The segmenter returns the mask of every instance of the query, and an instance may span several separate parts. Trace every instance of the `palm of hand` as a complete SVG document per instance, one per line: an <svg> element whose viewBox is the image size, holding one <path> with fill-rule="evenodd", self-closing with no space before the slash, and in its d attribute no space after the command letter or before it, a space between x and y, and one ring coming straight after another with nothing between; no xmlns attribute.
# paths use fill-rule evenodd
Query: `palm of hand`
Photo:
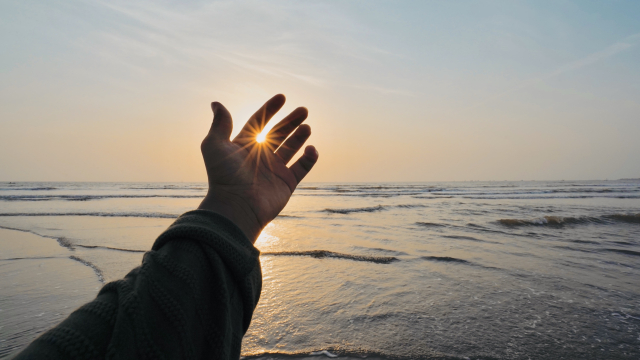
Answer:
<svg viewBox="0 0 640 360"><path fill-rule="evenodd" d="M310 128L306 125L299 126L306 119L307 109L298 108L280 122L269 132L264 142L258 143L255 139L269 120L284 104L284 96L276 95L251 117L238 135L232 142L229 138L232 130L232 120L227 110L220 103L213 103L214 119L210 132L204 140L201 147L209 180L209 191L200 208L215 211L228 218L241 228L253 243L256 239L262 228L277 216L287 203L296 186L309 171L317 160L317 153L312 146L307 147L303 156L289 167L285 166L310 136Z"/></svg>

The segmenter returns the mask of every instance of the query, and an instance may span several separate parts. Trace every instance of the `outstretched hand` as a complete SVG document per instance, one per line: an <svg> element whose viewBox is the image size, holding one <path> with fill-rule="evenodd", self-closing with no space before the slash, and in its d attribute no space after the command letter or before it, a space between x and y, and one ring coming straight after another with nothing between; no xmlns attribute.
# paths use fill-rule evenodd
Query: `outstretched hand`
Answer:
<svg viewBox="0 0 640 360"><path fill-rule="evenodd" d="M282 211L298 184L312 168L318 159L318 154L313 146L307 146L302 156L289 167L286 166L310 136L311 132L309 125L301 125L308 115L307 109L302 107L297 108L277 124L266 136L263 142L258 142L257 137L271 118L281 109L285 102L285 96L280 94L270 99L249 119L235 139L230 140L233 125L231 115L223 105L217 102L211 104L214 115L212 126L202 143L201 148L208 176L209 190L199 208L214 211L230 219L242 230L252 243L256 241L262 229Z"/></svg>

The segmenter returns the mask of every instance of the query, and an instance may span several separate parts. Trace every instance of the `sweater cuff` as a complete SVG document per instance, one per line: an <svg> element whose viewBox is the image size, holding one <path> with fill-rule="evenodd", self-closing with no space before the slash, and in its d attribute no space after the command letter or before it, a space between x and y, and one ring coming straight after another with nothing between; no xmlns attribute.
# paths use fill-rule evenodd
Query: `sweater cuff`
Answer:
<svg viewBox="0 0 640 360"><path fill-rule="evenodd" d="M158 250L168 242L185 239L196 241L209 246L219 254L228 268L234 273L243 278L253 271L257 264L259 268L259 252L239 228L232 222L223 216L208 210L193 210L183 214L159 236L152 247L152 250Z"/></svg>

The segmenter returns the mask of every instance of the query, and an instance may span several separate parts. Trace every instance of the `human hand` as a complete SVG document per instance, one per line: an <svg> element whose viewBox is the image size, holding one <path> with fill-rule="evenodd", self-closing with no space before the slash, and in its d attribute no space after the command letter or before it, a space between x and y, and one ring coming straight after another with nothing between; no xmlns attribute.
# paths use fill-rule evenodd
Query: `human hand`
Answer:
<svg viewBox="0 0 640 360"><path fill-rule="evenodd" d="M286 165L311 135L311 131L309 125L301 125L308 115L307 109L302 107L297 108L277 124L268 134L263 142L258 142L257 137L271 118L281 109L285 102L285 95L279 94L267 101L247 122L239 134L230 142L230 137L233 125L231 115L223 105L217 102L211 104L214 115L212 126L202 143L201 148L208 176L209 190L199 208L213 211L228 218L238 226L254 244L262 229L282 211L298 184L312 168L318 159L318 154L314 146L307 146L302 156L288 168Z"/></svg>

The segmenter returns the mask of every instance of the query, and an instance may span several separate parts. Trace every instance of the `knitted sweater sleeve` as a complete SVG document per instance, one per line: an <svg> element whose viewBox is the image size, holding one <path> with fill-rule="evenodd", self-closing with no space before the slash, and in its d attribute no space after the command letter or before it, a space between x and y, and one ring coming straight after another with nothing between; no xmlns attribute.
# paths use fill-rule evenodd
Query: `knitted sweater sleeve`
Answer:
<svg viewBox="0 0 640 360"><path fill-rule="evenodd" d="M196 210L183 214L157 239L151 250L144 255L142 265L132 270L125 278L105 285L94 300L79 308L60 324L42 335L21 352L15 359L201 359L239 359L242 338L249 326L252 315L259 299L262 278L259 260L259 252L236 226L225 218L207 210Z"/></svg>

